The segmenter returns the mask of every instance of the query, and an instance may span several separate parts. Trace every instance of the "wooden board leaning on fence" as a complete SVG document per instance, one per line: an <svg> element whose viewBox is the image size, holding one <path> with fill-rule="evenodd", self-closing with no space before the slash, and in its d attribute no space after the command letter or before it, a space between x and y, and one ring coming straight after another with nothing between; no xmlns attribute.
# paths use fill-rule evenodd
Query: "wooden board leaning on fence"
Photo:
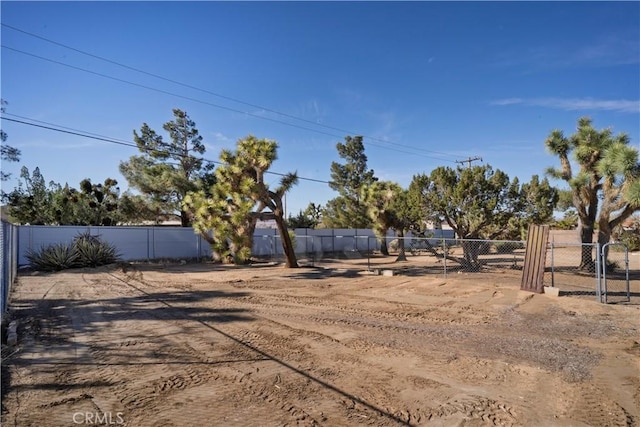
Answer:
<svg viewBox="0 0 640 427"><path fill-rule="evenodd" d="M546 255L549 233L549 225L529 225L527 240L521 286L521 290L525 290L537 293L543 293L544 289L544 273L545 269Z"/></svg>

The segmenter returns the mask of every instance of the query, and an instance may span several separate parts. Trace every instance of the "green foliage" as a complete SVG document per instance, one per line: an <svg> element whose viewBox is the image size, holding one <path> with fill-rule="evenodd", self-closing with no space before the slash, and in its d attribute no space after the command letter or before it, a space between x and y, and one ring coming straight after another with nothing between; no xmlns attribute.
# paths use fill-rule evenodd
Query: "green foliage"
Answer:
<svg viewBox="0 0 640 427"><path fill-rule="evenodd" d="M640 232L636 231L626 230L620 233L617 237L618 241L626 246L629 251L632 252L640 251Z"/></svg>
<svg viewBox="0 0 640 427"><path fill-rule="evenodd" d="M18 187L8 194L3 194L3 200L8 206L8 212L11 218L16 222L23 224L40 225L53 224L55 220L51 209L53 197L54 185L52 182L48 188L42 175L37 167L30 176L28 168L23 166L20 174L22 181L20 181Z"/></svg>
<svg viewBox="0 0 640 427"><path fill-rule="evenodd" d="M621 225L615 228L612 234L615 240L625 245L630 252L640 251L640 215L634 215L625 224L626 229ZM617 246L612 246L615 251Z"/></svg>
<svg viewBox="0 0 640 427"><path fill-rule="evenodd" d="M432 171L431 176L421 175L415 176L410 187L410 197L416 200L410 204L421 206L424 217L436 217L438 221L445 221L461 239L509 239L520 238L529 223L542 223L549 221L558 198L557 191L550 186L546 180L540 182L537 176L532 177L530 182L521 186L516 177L512 182L505 173L499 170L495 171L488 165L474 167L453 169L446 167L440 167ZM469 243L463 246L464 256L469 268L478 265L478 245Z"/></svg>
<svg viewBox="0 0 640 427"><path fill-rule="evenodd" d="M120 191L117 181L109 178L102 183L94 184L88 178L81 181L79 191L66 185L64 187L54 186L53 205L53 213L55 220L58 224L109 226L115 225L123 218L118 210L120 199Z"/></svg>
<svg viewBox="0 0 640 427"><path fill-rule="evenodd" d="M440 167L434 170L429 177L423 175L414 177L414 181L422 186L422 205L428 208L443 221L447 222L461 239L493 239L501 235L508 226L509 221L522 207L519 185L516 179L512 184L506 174L499 170L495 171L489 165L453 169L446 167Z"/></svg>
<svg viewBox="0 0 640 427"><path fill-rule="evenodd" d="M571 209L575 210L573 202L573 194L571 190L558 190L558 201L556 207L558 210L564 212ZM576 216L577 218L577 213Z"/></svg>
<svg viewBox="0 0 640 427"><path fill-rule="evenodd" d="M287 219L287 226L292 229L301 228L306 228L313 229L318 225L318 221L309 216L301 209L295 217L290 215Z"/></svg>
<svg viewBox="0 0 640 427"><path fill-rule="evenodd" d="M560 167L549 171L549 176L562 179L570 185L571 196L563 195L561 206L565 208L569 201L576 211L581 229L580 232L583 243L592 243L592 230L598 228L598 241L602 244L609 242L612 230L640 208L640 163L638 159L638 150L630 145L630 140L627 134L614 135L610 129L597 130L593 127L591 119L584 117L579 119L576 132L568 138L559 130L552 131L545 142L547 149L559 157ZM581 266L587 267L592 264L590 252L584 251ZM579 169L575 172L572 161L576 163Z"/></svg>
<svg viewBox="0 0 640 427"><path fill-rule="evenodd" d="M533 175L529 183L522 184L516 203L519 206L514 206L513 216L509 219L507 228L500 238L514 240L522 240L526 239L526 234L530 224L540 225L552 222L554 209L555 209L559 199L559 194L558 190L551 186L546 178L540 181L538 175ZM517 177L513 182L517 185Z"/></svg>
<svg viewBox="0 0 640 427"><path fill-rule="evenodd" d="M324 210L322 205L310 202L303 212L306 218L308 218L311 226L307 228L315 228L319 226L323 223L323 212Z"/></svg>
<svg viewBox="0 0 640 427"><path fill-rule="evenodd" d="M115 263L118 259L118 255L116 249L112 245L102 241L96 236L92 236L88 232L77 235L71 244L55 244L43 247L38 251L28 251L26 256L33 268L42 271L56 271L73 268L94 267Z"/></svg>
<svg viewBox="0 0 640 427"><path fill-rule="evenodd" d="M91 235L87 232L79 235L73 240L72 246L78 254L78 262L80 267L95 267L110 264L116 262L119 257L116 248L112 245L106 242L101 241L99 237Z"/></svg>
<svg viewBox="0 0 640 427"><path fill-rule="evenodd" d="M0 159L4 162L15 162L19 161L21 153L20 150L5 144L8 138L7 133L0 129L0 143L1 141L0 150ZM0 181L5 181L9 179L11 174L0 171ZM5 106L7 103L4 99L0 99L0 110L3 114L5 111Z"/></svg>
<svg viewBox="0 0 640 427"><path fill-rule="evenodd" d="M37 167L30 176L27 168L23 167L21 173L21 180L17 188L7 194L3 194L2 199L8 206L8 212L12 221L23 224L42 225L80 225L111 226L123 223L139 223L156 217L156 213L152 212L141 196L134 196L128 193L121 195L116 179L107 178L103 183L93 184L89 178L80 182L79 190L66 184L63 186L51 181L47 187L43 176Z"/></svg>
<svg viewBox="0 0 640 427"><path fill-rule="evenodd" d="M386 236L388 229L405 229L400 211L406 204L406 198L403 189L396 183L388 181L377 181L361 189L361 198L362 202L367 208L367 213L373 225L373 229L376 235L380 238Z"/></svg>
<svg viewBox="0 0 640 427"><path fill-rule="evenodd" d="M213 164L205 163L201 156L206 150L195 124L184 111L173 109L174 120L164 123L163 128L169 134L171 142L167 142L144 122L139 132L134 131L134 139L142 155L132 156L128 161L120 163L120 171L127 180L130 186L138 190L144 195L151 211L159 212L161 217L179 217L183 226L191 226L191 213L184 210L184 198L188 192L208 191L214 181L212 170Z"/></svg>
<svg viewBox="0 0 640 427"><path fill-rule="evenodd" d="M328 201L323 215L324 219L324 226L332 228L370 228L372 224L367 213L367 206L361 202L361 189L377 181L372 170L367 170L367 157L364 152L363 136L357 136L353 137L347 136L344 143L336 143L338 154L345 161L344 165L333 161L331 167L331 180L328 186L339 193L338 197Z"/></svg>
<svg viewBox="0 0 640 427"><path fill-rule="evenodd" d="M38 251L33 251L29 250L26 254L32 268L42 271L57 271L71 268L75 268L79 266L78 261L78 254L74 247L75 246L64 244L54 244L42 248Z"/></svg>
<svg viewBox="0 0 640 427"><path fill-rule="evenodd" d="M398 237L403 237L405 233L411 229L417 229L416 225L420 222L420 211L415 209L416 205L411 203L412 200L409 191L403 189L396 183L388 181L377 181L361 189L361 198L362 202L367 208L367 212L369 217L372 222L374 232L380 241L382 254L388 255L388 250L386 246L386 236L389 229L395 230ZM405 260L404 255L404 239L400 238L399 243L400 253L397 260Z"/></svg>
<svg viewBox="0 0 640 427"><path fill-rule="evenodd" d="M297 267L294 250L284 218L283 196L297 183L297 176L294 172L283 176L278 187L271 189L263 177L277 157L277 142L266 139L260 139L250 135L238 141L235 151L223 150L220 156L222 165L215 170L216 182L207 193L203 190L187 193L184 202L184 207L193 213L195 230L208 240L214 253L214 260L223 261L231 256L236 263L247 263L250 259L255 226L258 219L275 219L282 241L288 267ZM205 237L209 230L213 230L213 236Z"/></svg>
<svg viewBox="0 0 640 427"><path fill-rule="evenodd" d="M574 209L570 209L564 213L563 218L559 220L554 221L552 224L553 228L560 230L574 230L578 225L578 216Z"/></svg>

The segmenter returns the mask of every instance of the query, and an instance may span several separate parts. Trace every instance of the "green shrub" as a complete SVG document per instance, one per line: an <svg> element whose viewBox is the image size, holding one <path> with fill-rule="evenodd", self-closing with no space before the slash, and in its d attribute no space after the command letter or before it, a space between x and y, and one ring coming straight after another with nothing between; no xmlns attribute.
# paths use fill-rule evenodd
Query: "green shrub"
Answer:
<svg viewBox="0 0 640 427"><path fill-rule="evenodd" d="M77 235L71 244L55 244L43 247L38 251L28 251L26 255L27 258L34 269L44 271L57 271L70 268L93 267L114 263L118 260L119 257L114 246L106 242L101 241L98 236L92 236L88 232Z"/></svg>
<svg viewBox="0 0 640 427"><path fill-rule="evenodd" d="M88 233L84 233L77 236L74 240L72 245L78 253L79 263L81 267L94 267L114 263L118 260L118 255L115 247L108 243L101 241L98 236L93 236Z"/></svg>
<svg viewBox="0 0 640 427"><path fill-rule="evenodd" d="M627 247L629 252L640 251L640 234L637 232L629 231L625 230L620 234L619 239L620 243L623 243Z"/></svg>
<svg viewBox="0 0 640 427"><path fill-rule="evenodd" d="M79 266L78 260L79 258L77 251L72 245L60 244L53 244L45 247L44 246L38 251L33 251L29 250L26 255L27 258L34 269L44 271L57 271L77 267Z"/></svg>

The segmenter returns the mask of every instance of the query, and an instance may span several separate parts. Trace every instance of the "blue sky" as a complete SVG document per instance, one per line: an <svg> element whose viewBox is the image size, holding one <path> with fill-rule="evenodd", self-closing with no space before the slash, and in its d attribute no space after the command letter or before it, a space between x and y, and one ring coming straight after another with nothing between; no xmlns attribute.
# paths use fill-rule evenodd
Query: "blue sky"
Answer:
<svg viewBox="0 0 640 427"><path fill-rule="evenodd" d="M580 116L592 117L596 126L629 134L634 145L640 147L640 3L636 2L65 2L1 2L1 96L8 102L6 118L24 117L133 143L132 132L146 122L160 133L173 108L186 109L205 139L208 159L217 160L221 149L234 147L236 140L250 134L279 141L279 158L271 169L281 173L297 171L301 178L329 181L331 161L341 161L334 146L348 135L363 134L368 163L379 179L395 181L406 187L413 176L472 157L482 157L483 162L525 182L558 161L545 152L544 139L556 127L571 135ZM23 151L20 164L2 163L2 169L15 175L3 188L7 192L16 185L20 167L39 168L46 179L75 186L85 177L97 182L113 176L124 190L128 185L118 171L119 163L138 153L136 149L4 121L1 126L9 135L8 143ZM337 195L325 184L302 179L287 197L288 211L294 214L310 202L323 203ZM183 86L114 65L46 41L34 35L190 86ZM67 66L86 69L112 78L108 78Z"/></svg>

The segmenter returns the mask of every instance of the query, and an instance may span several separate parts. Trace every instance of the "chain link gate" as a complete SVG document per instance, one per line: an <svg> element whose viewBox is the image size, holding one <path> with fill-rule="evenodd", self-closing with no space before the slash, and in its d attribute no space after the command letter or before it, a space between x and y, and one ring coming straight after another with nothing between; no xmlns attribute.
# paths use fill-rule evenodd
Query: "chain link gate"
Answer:
<svg viewBox="0 0 640 427"><path fill-rule="evenodd" d="M601 280L598 281L599 285L598 294L600 303L611 303L630 302L629 261L628 247L621 243L607 243L602 246L599 256L600 262Z"/></svg>

